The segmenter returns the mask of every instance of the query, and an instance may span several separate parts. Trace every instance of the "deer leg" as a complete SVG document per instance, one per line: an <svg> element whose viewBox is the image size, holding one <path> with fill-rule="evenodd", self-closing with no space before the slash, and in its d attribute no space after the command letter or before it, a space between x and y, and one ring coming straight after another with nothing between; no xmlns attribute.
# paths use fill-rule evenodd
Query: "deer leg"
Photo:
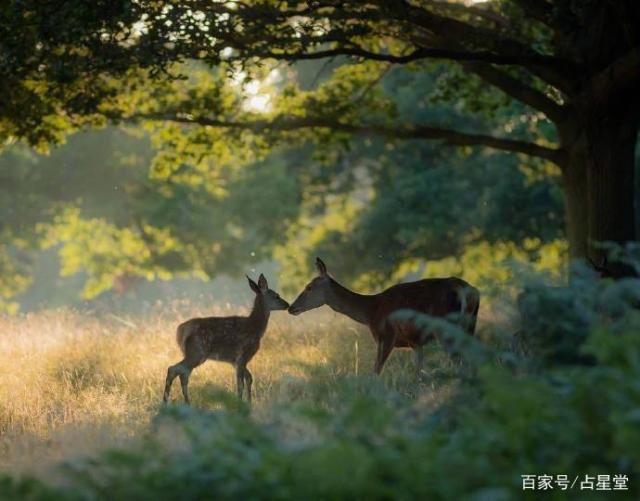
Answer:
<svg viewBox="0 0 640 501"><path fill-rule="evenodd" d="M416 378L419 379L422 371L422 369L424 358L424 347L422 346L416 346L414 348L416 371Z"/></svg>
<svg viewBox="0 0 640 501"><path fill-rule="evenodd" d="M186 404L190 404L190 401L188 389L188 384L190 375L193 369L202 363L202 361L191 362L187 357L184 360L170 367L168 371L163 401L167 403L170 392L170 388L176 376L179 376L183 395Z"/></svg>
<svg viewBox="0 0 640 501"><path fill-rule="evenodd" d="M243 366L237 366L236 369L236 388L238 397L241 401L243 397L244 387L244 372L247 368Z"/></svg>
<svg viewBox="0 0 640 501"><path fill-rule="evenodd" d="M189 377L192 369L185 366L183 371L179 374L181 385L183 396L186 404L190 406L190 400L189 396L188 387Z"/></svg>
<svg viewBox="0 0 640 501"><path fill-rule="evenodd" d="M445 350L449 358L453 365L457 365L461 364L462 360L462 356L456 347L455 342L449 339L446 339L443 344Z"/></svg>
<svg viewBox="0 0 640 501"><path fill-rule="evenodd" d="M180 377L181 382L183 386L183 396L185 392L183 380L186 376L187 383L188 385L188 378L191 371L192 370L187 363L186 359L168 368L163 398L163 402L167 402L169 398L172 384L176 377ZM189 400L186 396L184 400Z"/></svg>
<svg viewBox="0 0 640 501"><path fill-rule="evenodd" d="M378 344L378 350L377 357L374 369L374 372L379 375L382 371L384 365L392 350L394 345L393 340L381 339Z"/></svg>
<svg viewBox="0 0 640 501"><path fill-rule="evenodd" d="M376 358L374 364L374 373L378 374L379 372L378 371L379 361L381 357L382 343L380 339L377 343L376 347L377 349L376 354Z"/></svg>
<svg viewBox="0 0 640 501"><path fill-rule="evenodd" d="M167 403L168 399L169 399L171 387L174 380L178 375L179 371L178 366L182 363L178 363L178 364L171 366L168 368L163 398L163 403Z"/></svg>
<svg viewBox="0 0 640 501"><path fill-rule="evenodd" d="M175 366L178 370L178 374L180 379L183 396L186 404L190 406L190 400L188 387L190 375L195 368L204 363L207 359L205 351L203 348L201 339L192 337L187 339L185 347L185 357L183 361Z"/></svg>
<svg viewBox="0 0 640 501"><path fill-rule="evenodd" d="M252 385L253 379L252 375L249 370L245 367L244 372L244 381L246 385L249 405L250 403L251 405L252 397Z"/></svg>

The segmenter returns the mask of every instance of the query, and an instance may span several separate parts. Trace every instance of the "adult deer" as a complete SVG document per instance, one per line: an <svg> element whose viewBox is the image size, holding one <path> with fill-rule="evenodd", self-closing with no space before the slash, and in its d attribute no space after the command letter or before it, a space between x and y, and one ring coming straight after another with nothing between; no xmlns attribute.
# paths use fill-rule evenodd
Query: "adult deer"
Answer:
<svg viewBox="0 0 640 501"><path fill-rule="evenodd" d="M268 288L267 279L261 273L257 285L251 278L247 277L251 289L256 295L252 311L248 317L233 316L225 317L192 318L177 327L177 342L184 356L183 360L168 368L163 400L167 402L173 380L179 375L184 401L189 405L188 381L193 369L208 360L222 361L232 364L236 370L236 388L238 396L241 400L246 383L248 401L251 402L251 391L253 379L247 365L259 349L261 339L266 329L271 311L287 309L290 305L274 291Z"/></svg>
<svg viewBox="0 0 640 501"><path fill-rule="evenodd" d="M391 318L392 313L401 310L410 310L438 317L446 317L450 315L458 314L455 320L470 335L474 334L480 300L479 291L463 280L454 277L427 279L414 282L397 284L380 293L372 295L363 295L352 291L340 284L329 275L325 263L317 257L316 264L319 275L309 283L290 307L289 313L296 315L326 304L334 310L368 326L377 345L377 354L374 370L379 375L393 348L411 348L415 351L417 371L421 371L423 360L423 346L437 337L436 332L426 332L411 321Z"/></svg>

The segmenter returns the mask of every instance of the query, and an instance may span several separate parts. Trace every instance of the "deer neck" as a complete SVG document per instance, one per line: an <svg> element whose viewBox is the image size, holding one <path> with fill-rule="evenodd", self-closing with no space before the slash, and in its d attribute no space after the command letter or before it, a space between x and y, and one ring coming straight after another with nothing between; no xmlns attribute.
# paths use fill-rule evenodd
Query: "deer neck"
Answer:
<svg viewBox="0 0 640 501"><path fill-rule="evenodd" d="M265 301L261 296L257 295L254 301L254 304L249 317L251 324L257 327L257 331L260 337L264 334L269 319L270 313L269 309L266 308Z"/></svg>
<svg viewBox="0 0 640 501"><path fill-rule="evenodd" d="M334 280L332 280L330 290L327 299L327 303L332 309L349 317L355 321L364 324L368 324L372 314L375 296L359 294L343 286Z"/></svg>

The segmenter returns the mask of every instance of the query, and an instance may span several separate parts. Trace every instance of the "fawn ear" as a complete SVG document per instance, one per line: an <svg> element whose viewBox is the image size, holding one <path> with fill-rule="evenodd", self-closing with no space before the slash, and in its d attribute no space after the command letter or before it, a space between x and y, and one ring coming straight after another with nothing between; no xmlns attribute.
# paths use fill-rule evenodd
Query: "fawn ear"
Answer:
<svg viewBox="0 0 640 501"><path fill-rule="evenodd" d="M327 275L327 269L325 264L318 256L316 259L316 266L318 271L321 276L323 276Z"/></svg>
<svg viewBox="0 0 640 501"><path fill-rule="evenodd" d="M265 291L268 289L268 285L267 280L263 274L260 274L259 278L258 283L259 288L263 291Z"/></svg>
<svg viewBox="0 0 640 501"><path fill-rule="evenodd" d="M250 287L253 291L253 292L257 294L261 292L259 287L250 277L246 276L249 283Z"/></svg>

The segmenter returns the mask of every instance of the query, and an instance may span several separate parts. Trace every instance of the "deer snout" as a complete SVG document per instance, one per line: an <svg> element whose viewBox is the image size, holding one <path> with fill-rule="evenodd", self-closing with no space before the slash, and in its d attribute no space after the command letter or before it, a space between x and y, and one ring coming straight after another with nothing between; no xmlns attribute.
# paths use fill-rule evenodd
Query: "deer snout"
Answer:
<svg viewBox="0 0 640 501"><path fill-rule="evenodd" d="M300 315L298 314L302 313L302 309L294 304L294 305L289 306L288 311L291 314L295 316L296 315Z"/></svg>
<svg viewBox="0 0 640 501"><path fill-rule="evenodd" d="M281 299L282 303L281 304L282 307L280 308L283 310L288 310L290 308L290 304L285 300Z"/></svg>

